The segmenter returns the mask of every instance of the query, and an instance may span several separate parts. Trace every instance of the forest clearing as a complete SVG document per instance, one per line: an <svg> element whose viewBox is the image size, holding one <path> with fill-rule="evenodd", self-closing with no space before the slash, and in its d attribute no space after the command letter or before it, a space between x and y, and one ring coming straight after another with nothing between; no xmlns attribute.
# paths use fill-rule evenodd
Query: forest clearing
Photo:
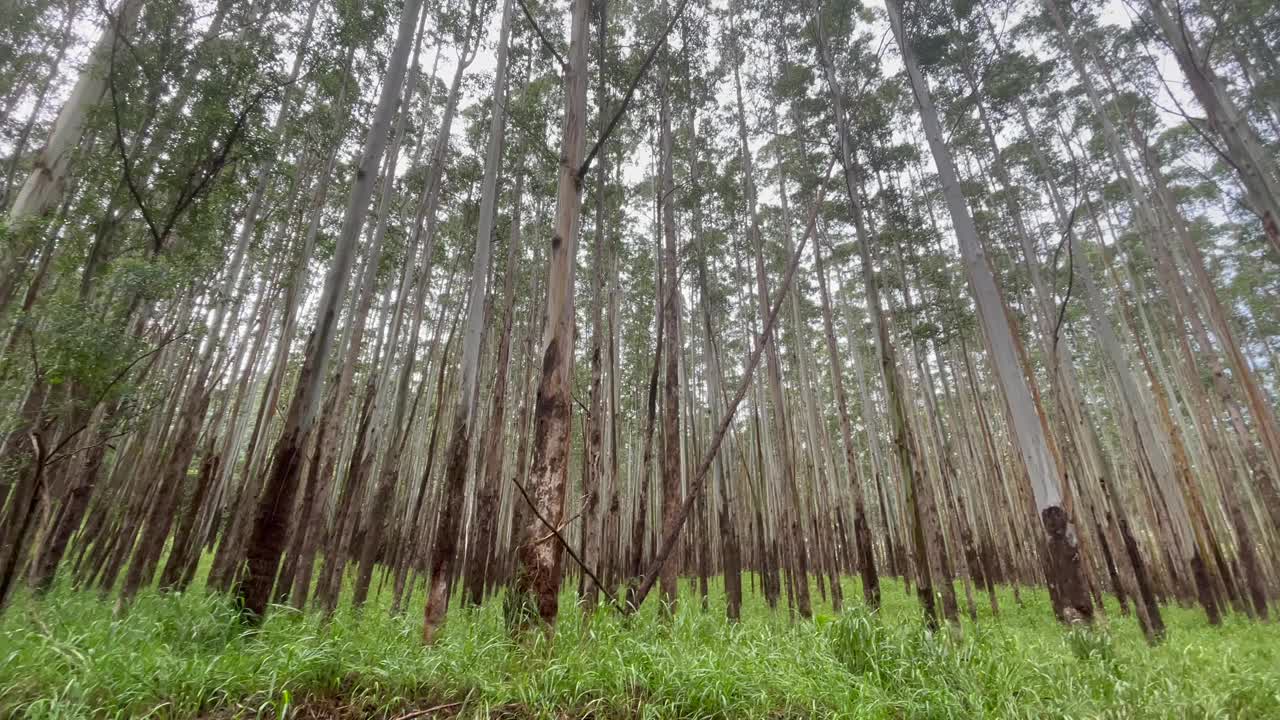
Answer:
<svg viewBox="0 0 1280 720"><path fill-rule="evenodd" d="M465 717L562 718L1280 718L1280 21L1280 2L1240 0L0 0L0 718Z"/></svg>

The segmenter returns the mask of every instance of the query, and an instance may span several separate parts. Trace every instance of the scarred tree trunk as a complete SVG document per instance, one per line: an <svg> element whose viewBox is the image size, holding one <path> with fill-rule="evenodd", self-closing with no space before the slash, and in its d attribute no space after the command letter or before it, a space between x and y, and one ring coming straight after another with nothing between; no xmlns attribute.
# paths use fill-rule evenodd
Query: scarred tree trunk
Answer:
<svg viewBox="0 0 1280 720"><path fill-rule="evenodd" d="M412 315L407 328L407 343L397 368L393 361L400 357L399 346L405 306L403 291L409 278L410 263L404 266L400 280L402 291L398 300L385 356L386 372L375 400L375 416L384 401L392 401L391 415L385 424L374 427L385 431L385 440L369 440L369 452L382 451L381 467L373 485L373 504L364 524L353 602L358 606L363 605L367 596L374 568L390 518L385 516L399 478L411 419L406 422L414 368L417 362L419 338L434 266L435 247L438 238L439 210L449 138L459 102L462 80L474 56L476 45L475 33L476 17L474 1L468 15L467 32L450 86L422 192L416 210L410 247L416 249L422 240L412 300ZM448 314L443 308L439 315L441 325Z"/></svg>
<svg viewBox="0 0 1280 720"><path fill-rule="evenodd" d="M406 0L376 110L360 156L343 223L318 307L318 319L307 345L295 395L290 404L283 431L274 451L247 549L248 574L239 591L245 610L258 619L265 611L288 532L298 478L308 437L314 424L321 387L334 338L339 307L349 281L357 241L373 191L378 163L387 142L392 114L404 80L408 57L421 0Z"/></svg>
<svg viewBox="0 0 1280 720"><path fill-rule="evenodd" d="M581 199L581 180L578 174L585 152L588 22L589 0L575 0L572 6L570 45L564 69L565 111L563 119L555 226L552 231L548 273L546 319L542 342L542 367L538 385L533 438L533 460L527 488L533 507L518 531L523 540L518 550L518 564L513 590L521 624L531 622L534 610L550 630L557 616L562 548L555 537L548 537L542 518L556 528L561 521L565 496L572 415L571 399L574 335L574 303L573 282Z"/></svg>
<svg viewBox="0 0 1280 720"><path fill-rule="evenodd" d="M446 457L444 484L444 502L432 552L427 601L424 611L423 641L429 645L445 617L454 560L457 553L463 499L475 412L480 346L485 324L484 300L489 268L496 210L497 178L503 148L506 118L505 107L508 39L511 21L512 0L505 0L498 45L488 143L481 189L480 211L469 292L460 371L461 377ZM509 275L515 269L508 267Z"/></svg>
<svg viewBox="0 0 1280 720"><path fill-rule="evenodd" d="M977 230L962 193L950 151L943 139L943 133L932 98L904 29L898 0L886 0L892 29L900 48L954 226L979 318L1007 408L1010 428L1028 477L1045 533L1045 571L1050 585L1055 586L1064 617L1071 620L1092 620L1093 608L1083 571L1083 565L1075 529L1064 505L1063 486L1064 478L1052 453L1020 364L1001 298L977 235Z"/></svg>
<svg viewBox="0 0 1280 720"><path fill-rule="evenodd" d="M469 602L479 605L497 570L489 564L495 548L498 500L503 478L506 399L511 350L511 335L514 329L515 301L514 283L520 251L524 174L517 170L503 292L506 304L505 316L497 350L488 430L484 453L484 477L476 501L476 523L472 538L473 548L470 564L465 576L464 588Z"/></svg>
<svg viewBox="0 0 1280 720"><path fill-rule="evenodd" d="M336 371L336 379L321 415L321 427L318 432L316 453L311 471L315 479L308 478L308 492L321 493L320 484L327 490L336 483L336 471L342 446L339 431L348 415L347 407L351 400L356 366L363 350L368 319L377 290L378 267L387 230L389 213L396 196L394 190L400 148L405 138L405 127L419 82L419 68L416 62L410 69L394 131L394 138L387 150L383 172L383 181L377 217L372 239L367 248L358 297L351 321L342 364ZM299 556L299 567L294 577L290 600L297 607L304 607L310 588L315 557L320 543L318 528L308 528L296 534L293 549ZM414 48L420 48L427 13L423 13L418 27ZM440 55L438 46L430 77L434 78ZM326 552L324 563L331 568L337 566ZM304 504L303 513L315 513L316 507ZM426 146L426 141L419 141L419 150ZM325 587L326 578L322 577L320 587ZM303 522L311 516L303 515Z"/></svg>

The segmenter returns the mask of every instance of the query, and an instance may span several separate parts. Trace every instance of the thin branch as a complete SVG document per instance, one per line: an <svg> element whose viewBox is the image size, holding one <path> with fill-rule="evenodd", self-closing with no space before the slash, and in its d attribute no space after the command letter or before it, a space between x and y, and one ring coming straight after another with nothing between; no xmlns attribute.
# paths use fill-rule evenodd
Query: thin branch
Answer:
<svg viewBox="0 0 1280 720"><path fill-rule="evenodd" d="M540 522L547 527L571 557L579 566L609 598L614 605L618 605L617 598L586 564L574 548L553 524L542 515L521 482L513 475L511 481L521 494L529 507Z"/></svg>
<svg viewBox="0 0 1280 720"><path fill-rule="evenodd" d="M98 405L114 385L121 381L138 363L147 358L155 355L166 346L187 334L185 331L180 335L172 335L150 350L129 362L109 381L92 401L91 407ZM90 423L85 423L69 433L48 453L47 458L55 455L65 446L88 427Z"/></svg>
<svg viewBox="0 0 1280 720"><path fill-rule="evenodd" d="M210 184L230 162L229 158L231 150L243 132L249 115L267 93L281 86L274 86L262 89L240 112L217 153L205 162L203 174L193 188L192 179L196 176L195 172L188 176L187 181L165 222L163 229L158 237L154 237L153 253L158 254L163 250L164 243L183 213L206 192Z"/></svg>
<svg viewBox="0 0 1280 720"><path fill-rule="evenodd" d="M102 11L111 19L114 30L108 69L108 85L114 124L115 144L121 157L123 178L127 189L144 220L155 245L162 244L162 237L144 202L142 194L133 177L132 161L123 134L123 122L120 111L120 104L117 93L116 66L117 48L120 43L116 41L123 37L123 27L119 17L112 15L104 6Z"/></svg>
<svg viewBox="0 0 1280 720"><path fill-rule="evenodd" d="M90 449L103 446L111 447L111 441L129 434L132 430L124 430L106 437L100 442L89 445L65 452L55 457L50 457L46 463L46 467L51 466L63 460Z"/></svg>
<svg viewBox="0 0 1280 720"><path fill-rule="evenodd" d="M1068 283L1052 334L1052 343L1054 351L1054 366L1057 367L1057 351L1060 335L1060 331L1063 325L1067 308L1070 301L1074 285L1074 249L1073 226L1079 207L1078 201L1071 211L1067 220L1059 246L1055 249L1053 265L1056 269L1057 257L1064 243L1066 244L1068 256Z"/></svg>
<svg viewBox="0 0 1280 720"><path fill-rule="evenodd" d="M527 5L525 0L517 0L522 12L532 27L544 48L549 52L556 61L562 72L566 66L566 63L562 56L547 37L538 23L534 18Z"/></svg>
<svg viewBox="0 0 1280 720"><path fill-rule="evenodd" d="M141 189L134 177L134 167L123 133L123 124L117 86L117 49L120 43L130 47L119 16L113 16L100 2L100 8L114 26L113 41L109 58L108 86L114 123L115 145L120 155L124 184L145 222L152 241L152 254L159 254L164 248L165 242L184 212L197 200L206 193L211 183L231 161L230 153L245 130L250 114L269 93L293 84L296 78L268 86L256 93L236 117L233 124L216 152L193 168L162 226L158 227L146 205Z"/></svg>
<svg viewBox="0 0 1280 720"><path fill-rule="evenodd" d="M835 161L830 161L824 173L824 182L819 188L804 233L791 257L782 285L765 321L761 334L757 339L732 402L726 409L693 478L689 483L689 491L673 524L663 535L659 552L652 560L641 584L628 599L624 612L632 612L639 607L656 582L659 573L674 549L676 540L704 486L705 480L740 405L753 381L753 376L765 347L768 343L778 316L791 287L805 246L816 231L817 218L825 195L826 180L830 174Z"/></svg>
<svg viewBox="0 0 1280 720"><path fill-rule="evenodd" d="M677 21L679 20L688 4L689 0L682 0L679 6L672 15L663 33L650 48L639 70L633 77L619 106L601 134L585 157L575 176L575 182L580 187L584 180L592 162L615 129L628 108L641 81L647 74L655 59L659 50L664 46Z"/></svg>
<svg viewBox="0 0 1280 720"><path fill-rule="evenodd" d="M561 524L557 530L562 531L582 516L583 510L581 509L571 517L563 522ZM533 544L539 544L551 538L553 534L549 533L535 540Z"/></svg>
<svg viewBox="0 0 1280 720"><path fill-rule="evenodd" d="M1187 113L1162 72L1158 62L1149 50L1144 45L1142 52L1174 105L1174 109L1170 109L1152 97L1146 99L1161 111L1183 118L1207 146L1238 173L1244 173L1233 159L1217 144L1201 126L1200 123L1208 123L1207 119L1196 118ZM1129 0L1123 3L1131 23L1142 26L1156 37L1164 40L1161 44L1168 48L1176 57L1180 54L1171 39L1158 29L1153 26L1148 17L1134 8ZM1177 6L1177 19L1186 50L1184 54L1194 70L1203 76L1204 72L1191 50L1191 46L1180 3ZM1108 84L1111 76L1106 75Z"/></svg>

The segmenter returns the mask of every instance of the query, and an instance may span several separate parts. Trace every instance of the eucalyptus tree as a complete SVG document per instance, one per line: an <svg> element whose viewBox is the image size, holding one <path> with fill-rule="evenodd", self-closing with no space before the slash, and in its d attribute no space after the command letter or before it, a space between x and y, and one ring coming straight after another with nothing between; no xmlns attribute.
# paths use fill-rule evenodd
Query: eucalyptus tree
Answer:
<svg viewBox="0 0 1280 720"><path fill-rule="evenodd" d="M602 146L626 112L640 82L645 78L689 1L683 0L674 8L665 27L654 38L620 102L589 151L586 147L586 109L589 0L576 0L571 7L570 44L562 68L565 97L555 222L549 258L545 323L542 342L542 373L539 379L534 424L532 464L527 489L520 487L533 517L524 516L513 592L520 622L530 621L534 610L545 624L552 625L557 615L562 539L557 526L564 509L570 448L575 325L574 300L574 274L583 181Z"/></svg>
<svg viewBox="0 0 1280 720"><path fill-rule="evenodd" d="M565 497L571 421L571 384L575 320L573 279L581 200L580 170L586 150L587 73L589 0L575 0L571 6L570 45L562 68L565 102L561 134L560 166L558 172L556 213L550 243L544 332L541 343L542 360L534 420L532 464L527 481L532 517L525 517L518 553L519 564L513 588L529 617L534 611L545 624L554 624L558 610L561 547L555 538L536 539L546 534L545 522L554 530L560 521Z"/></svg>
<svg viewBox="0 0 1280 720"><path fill-rule="evenodd" d="M1250 117L1243 111L1218 71L1202 37L1208 14L1203 8L1199 14L1187 13L1180 4L1161 0L1150 0L1144 4L1162 39L1172 53L1194 96L1206 115L1205 124L1223 144L1222 152L1236 172L1245 191L1247 204L1260 220L1265 234L1272 246L1273 260L1280 260L1280 165ZM1276 441L1274 427L1264 430L1272 443Z"/></svg>
<svg viewBox="0 0 1280 720"><path fill-rule="evenodd" d="M603 435L607 423L603 381L604 367L604 288L608 271L606 251L606 223L609 164L609 146L602 148L595 172L590 321L590 347L588 355L590 364L589 409L584 434L586 453L582 469L583 527L582 559L587 566L598 565L601 558L601 526L598 516L601 488L607 484L609 467L603 462ZM598 117L602 120L609 96L609 17L608 0L598 0L593 5L593 14L596 25L595 57L598 66L594 99ZM581 593L585 611L590 612L598 600L599 589L594 579L583 573ZM611 413L616 410L610 403L607 410Z"/></svg>
<svg viewBox="0 0 1280 720"><path fill-rule="evenodd" d="M309 337L297 389L288 409L285 427L274 451L255 517L246 556L248 568L245 580L239 591L246 611L261 618L270 598L289 527L290 516L306 445L313 426L335 332L339 307L349 282L358 237L362 229L377 177L377 166L388 139L393 112L403 84L421 0L407 0L401 14L394 45L371 126L363 144L345 215L319 303L317 324Z"/></svg>
<svg viewBox="0 0 1280 720"><path fill-rule="evenodd" d="M69 97L60 110L47 140L9 210L9 224L15 226L30 219L44 216L59 204L70 180L71 164L75 150L82 142L91 111L102 101L107 92L109 73L105 72L132 30L143 5L142 0L125 0L119 7L104 16L102 34L90 53L88 62L82 71ZM6 258L5 272L11 272L12 259Z"/></svg>
<svg viewBox="0 0 1280 720"><path fill-rule="evenodd" d="M1004 304L987 262L968 204L963 197L951 152L944 139L933 100L906 31L900 6L896 0L886 2L891 25L903 58L924 129L940 177L989 354L996 370L1009 415L1009 424L1029 480L1045 532L1045 568L1059 614L1068 619L1092 620L1093 608L1083 573L1080 549L1073 520L1065 508L1064 491L1065 476L1059 469L1060 462L1050 447L1052 440L1047 428L1043 426L1018 359Z"/></svg>
<svg viewBox="0 0 1280 720"><path fill-rule="evenodd" d="M502 156L506 122L505 114L509 32L512 18L512 0L504 0L497 51L488 141L481 192L480 214L472 266L460 369L462 374L446 457L444 496L445 504L441 511L441 525L437 530L432 556L430 583L424 618L424 641L430 643L436 630L442 623L449 597L450 577L454 557L457 553L459 523L471 443L472 428L476 412L480 346L485 323L484 297L489 268L496 211L498 171Z"/></svg>
<svg viewBox="0 0 1280 720"><path fill-rule="evenodd" d="M46 111L45 102L64 71L63 61L74 40L74 24L85 8L79 2L66 2L59 21L50 22L49 14L53 7L42 7L37 3L28 4L10 20L9 35L0 45L8 72L4 73L6 90L0 127L11 139L12 145L0 192L0 208L7 208L19 170L27 161L27 147L38 122ZM24 122L14 115L19 98L36 82L35 77L40 73L39 64L48 66L35 87L30 109ZM47 36L44 49L31 47L42 27ZM7 299L13 288L6 282L2 298ZM55 48L51 58L45 51L50 44Z"/></svg>

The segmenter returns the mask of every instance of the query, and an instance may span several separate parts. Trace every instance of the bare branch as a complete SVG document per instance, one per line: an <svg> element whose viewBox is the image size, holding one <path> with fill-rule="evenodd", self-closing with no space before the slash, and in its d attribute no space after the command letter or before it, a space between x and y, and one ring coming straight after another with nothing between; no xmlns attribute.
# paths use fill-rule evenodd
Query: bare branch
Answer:
<svg viewBox="0 0 1280 720"><path fill-rule="evenodd" d="M522 483L512 476L511 481L521 494L529 507L540 522L547 527L562 546L579 566L609 598L614 605L618 605L617 599L608 588L585 563L573 547L554 525L541 514Z"/></svg>
<svg viewBox="0 0 1280 720"><path fill-rule="evenodd" d="M675 547L676 538L686 522L693 506L704 486L706 478L737 410L753 381L753 376L794 279L803 251L811 236L815 234L818 215L825 195L825 185L835 161L830 160L823 175L824 181L820 186L808 219L806 230L790 259L781 287L766 319L760 335L757 339L734 397L726 409L694 476L689 483L689 493L682 505L674 523L663 535L660 547L641 583L629 598L623 612L631 612L639 607L656 582L659 573Z"/></svg>
<svg viewBox="0 0 1280 720"><path fill-rule="evenodd" d="M556 61L562 72L566 65L565 61L561 55L547 37L538 23L534 18L527 5L525 0L517 0L522 12L532 27L543 46Z"/></svg>
<svg viewBox="0 0 1280 720"><path fill-rule="evenodd" d="M582 184L593 160L613 132L628 108L641 81L647 74L655 59L659 50L665 45L670 34L686 8L689 0L682 0L670 19L663 33L650 48L640 68L631 81L619 106L601 134L585 157L575 176L575 181L578 186Z"/></svg>
<svg viewBox="0 0 1280 720"><path fill-rule="evenodd" d="M113 41L109 58L108 73L108 86L114 123L115 145L121 158L124 183L146 224L154 245L161 245L163 238L143 200L142 194L133 177L132 161L123 134L123 121L121 117L120 106L117 90L117 74L116 59L119 42ZM112 15L104 6L102 10L107 16L114 27L113 38L117 40L123 37L124 29L119 17Z"/></svg>

